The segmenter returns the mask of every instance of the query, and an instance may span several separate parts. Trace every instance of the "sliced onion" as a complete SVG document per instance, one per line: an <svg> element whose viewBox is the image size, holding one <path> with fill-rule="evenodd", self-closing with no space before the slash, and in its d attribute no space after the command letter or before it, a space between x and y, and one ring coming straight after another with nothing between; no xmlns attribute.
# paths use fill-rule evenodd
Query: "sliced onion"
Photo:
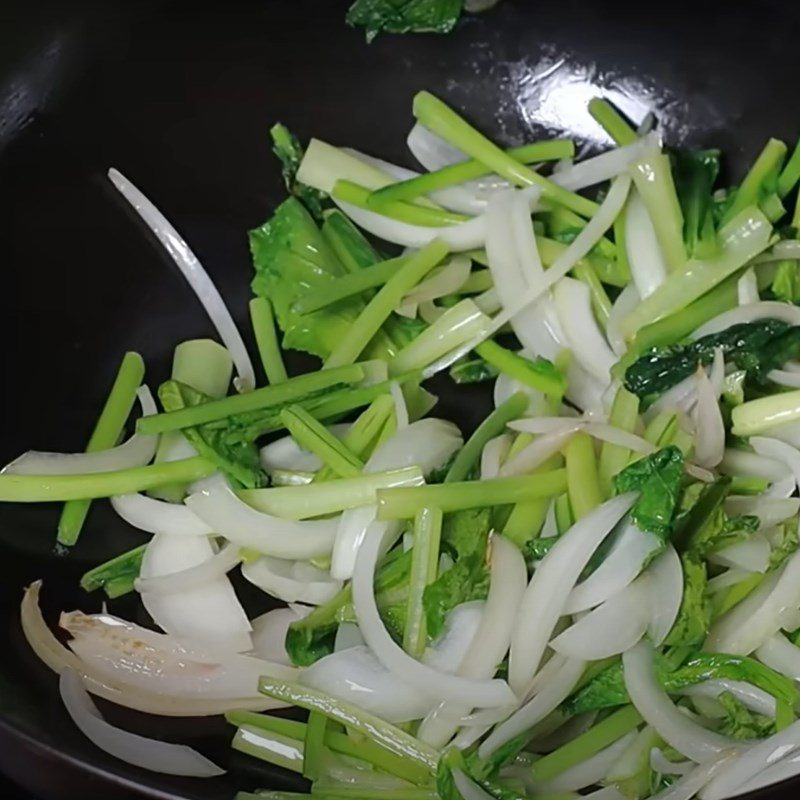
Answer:
<svg viewBox="0 0 800 800"><path fill-rule="evenodd" d="M146 465L153 459L158 442L158 435L144 435L136 433L124 443L114 447L94 452L72 453L61 453L34 451L28 451L4 467L1 473L24 475L61 475L108 472ZM157 408L148 387L142 386L138 391L143 417L157 413Z"/></svg>
<svg viewBox="0 0 800 800"><path fill-rule="evenodd" d="M774 718L776 713L776 701L774 697L765 691L746 682L719 679L717 680L708 680L696 685L684 688L680 693L693 697L708 697L715 698L724 693L730 693L746 707L753 712L767 717Z"/></svg>
<svg viewBox="0 0 800 800"><path fill-rule="evenodd" d="M469 649L459 665L458 674L464 677L478 679L490 679L508 651L513 623L514 612L525 590L527 582L527 573L524 560L519 550L502 536L492 536L490 543L490 558L491 570L489 591L477 632L473 636ZM461 705L450 703L441 703L421 722L417 735L423 741L436 747L443 747L451 738L458 728L458 719L470 713L473 705Z"/></svg>
<svg viewBox="0 0 800 800"><path fill-rule="evenodd" d="M752 778L800 748L800 720L783 730L761 741L753 743L728 765L725 771L708 783L702 793L703 800L721 800L739 792L742 786Z"/></svg>
<svg viewBox="0 0 800 800"><path fill-rule="evenodd" d="M752 573L739 569L732 568L708 580L707 585L707 589L710 594L714 594L720 591L735 585L751 577Z"/></svg>
<svg viewBox="0 0 800 800"><path fill-rule="evenodd" d="M646 641L642 641L623 655L623 664L625 685L632 702L647 723L672 747L687 757L699 763L714 759L735 745L735 741L706 729L691 720L674 705L656 678L652 646Z"/></svg>
<svg viewBox="0 0 800 800"><path fill-rule="evenodd" d="M771 550L768 540L762 535L754 534L743 541L735 543L723 549L709 555L708 560L712 563L730 567L739 568L751 573L765 573L769 566Z"/></svg>
<svg viewBox="0 0 800 800"><path fill-rule="evenodd" d="M344 201L334 198L334 202L356 225L383 240L408 247L421 248L435 239L445 242L454 253L483 247L486 236L486 222L484 214L464 222L441 227L429 227L395 220L370 210L361 208Z"/></svg>
<svg viewBox="0 0 800 800"><path fill-rule="evenodd" d="M532 442L507 460L500 469L499 475L504 477L527 474L539 466L556 453L561 451L566 443L583 427L577 420L570 429L566 427L560 431L538 437Z"/></svg>
<svg viewBox="0 0 800 800"><path fill-rule="evenodd" d="M212 529L195 515L189 508L181 504L169 503L136 493L110 497L111 505L121 518L136 528L153 534L160 533L179 536L200 536L213 534Z"/></svg>
<svg viewBox="0 0 800 800"><path fill-rule="evenodd" d="M238 374L237 387L241 392L255 387L254 370L242 338L220 294L199 261L186 242L150 200L116 169L112 168L108 173L109 179L140 216L175 262L205 309L231 356Z"/></svg>
<svg viewBox="0 0 800 800"><path fill-rule="evenodd" d="M617 357L623 356L627 351L627 342L620 329L620 324L633 310L641 301L641 297L634 283L630 283L623 289L614 302L606 326L606 336L611 347Z"/></svg>
<svg viewBox="0 0 800 800"><path fill-rule="evenodd" d="M695 764L689 760L681 762L674 762L667 759L660 748L655 747L651 749L650 758L650 764L652 770L663 775L686 775L694 769Z"/></svg>
<svg viewBox="0 0 800 800"><path fill-rule="evenodd" d="M330 577L327 571L321 570L306 562L297 562L266 556L243 565L241 571L244 578L267 593L286 602L298 602L313 605L320 605L332 599L341 589L343 583Z"/></svg>
<svg viewBox="0 0 800 800"><path fill-rule="evenodd" d="M308 559L329 554L335 538L337 519L330 519L295 521L282 519L256 511L238 498L227 485L216 485L195 493L186 499L186 505L201 519L219 534L242 547L251 548L265 554L287 559Z"/></svg>
<svg viewBox="0 0 800 800"><path fill-rule="evenodd" d="M666 279L668 268L652 222L646 206L638 191L632 189L625 209L625 241L620 245L625 247L634 285L640 298L646 298L656 290Z"/></svg>
<svg viewBox="0 0 800 800"><path fill-rule="evenodd" d="M791 304L777 301L762 301L757 303L745 304L724 312L698 328L692 335L692 339L698 339L708 335L719 333L736 324L749 323L761 319L777 319L792 325L800 325L800 308Z"/></svg>
<svg viewBox="0 0 800 800"><path fill-rule="evenodd" d="M407 137L407 146L419 163L429 171L435 171L447 166L466 160L467 155L425 127L417 121Z"/></svg>
<svg viewBox="0 0 800 800"><path fill-rule="evenodd" d="M600 660L628 650L639 641L647 629L650 618L650 589L647 577L643 576L584 616L550 642L550 647L565 656L586 661Z"/></svg>
<svg viewBox="0 0 800 800"><path fill-rule="evenodd" d="M698 765L666 789L653 796L653 800L692 800L712 778L727 768L736 756L738 751L732 749L722 754L717 758Z"/></svg>
<svg viewBox="0 0 800 800"><path fill-rule="evenodd" d="M501 466L507 455L513 442L513 437L509 434L502 434L488 441L483 450L481 456L480 479L484 480L497 477L499 473Z"/></svg>
<svg viewBox="0 0 800 800"><path fill-rule="evenodd" d="M592 311L590 290L586 284L573 278L564 277L554 286L553 295L561 326L574 356L584 368L604 385L610 383L610 372L617 360L600 329Z"/></svg>
<svg viewBox="0 0 800 800"><path fill-rule="evenodd" d="M457 293L469 276L471 268L471 260L465 256L455 256L443 266L431 273L430 277L420 283L412 290L404 296L400 304L401 308L410 305L415 305L427 301L432 301L447 295Z"/></svg>
<svg viewBox="0 0 800 800"><path fill-rule="evenodd" d="M745 271L737 281L737 293L739 306L753 304L760 302L757 278L756 279L755 270L751 267Z"/></svg>
<svg viewBox="0 0 800 800"><path fill-rule="evenodd" d="M793 778L800 774L800 756L793 751L790 756L782 758L752 777L736 789L732 789L726 796L731 797L737 796Z"/></svg>
<svg viewBox="0 0 800 800"><path fill-rule="evenodd" d="M793 475L788 475L782 479L773 482L764 494L766 497L783 498L789 498L795 493L796 482Z"/></svg>
<svg viewBox="0 0 800 800"><path fill-rule="evenodd" d="M726 474L745 477L750 476L765 478L770 481L776 481L782 479L786 474L785 464L774 458L738 449L729 448L724 451L723 457L719 464L719 471ZM759 439L764 437L755 437Z"/></svg>
<svg viewBox="0 0 800 800"><path fill-rule="evenodd" d="M800 682L800 649L778 632L768 639L757 649L756 654L759 660L766 665L795 680Z"/></svg>
<svg viewBox="0 0 800 800"><path fill-rule="evenodd" d="M390 722L398 723L417 719L425 715L435 701L432 696L407 684L383 666L366 645L359 645L327 655L305 669L300 677L302 683L339 699L353 704Z"/></svg>
<svg viewBox="0 0 800 800"><path fill-rule="evenodd" d="M683 597L683 572L680 560L673 546L669 544L664 552L656 558L646 572L650 583L651 613L648 628L649 635L655 646L659 647L667 637L678 617Z"/></svg>
<svg viewBox="0 0 800 800"><path fill-rule="evenodd" d="M508 427L514 430L539 435L548 434L558 432L563 432L574 429L575 424L579 424L583 427L583 420L562 416L536 416L513 420L508 423Z"/></svg>
<svg viewBox="0 0 800 800"><path fill-rule="evenodd" d="M573 588L564 607L564 613L572 614L592 608L599 605L625 588L638 576L647 560L661 547L660 542L654 534L642 532L632 523L626 523L616 538L608 554L602 563L584 580Z"/></svg>
<svg viewBox="0 0 800 800"><path fill-rule="evenodd" d="M375 566L384 543L385 529L377 525L372 527L358 553L352 582L353 602L360 629L368 645L380 662L398 678L403 680L416 689L443 700L475 705L480 708L506 705L515 701L514 697L504 680L479 680L447 675L432 669L407 655L392 639L381 620L376 604L373 585Z"/></svg>
<svg viewBox="0 0 800 800"><path fill-rule="evenodd" d="M770 427L764 432L771 437L779 439L795 447L800 447L800 422L790 422Z"/></svg>
<svg viewBox="0 0 800 800"><path fill-rule="evenodd" d="M226 772L196 751L184 745L179 745L151 739L128 732L113 726L104 720L86 691L78 673L66 668L60 675L59 689L64 704L72 720L85 736L103 751L126 762L145 769L166 774L196 777L213 777Z"/></svg>
<svg viewBox="0 0 800 800"><path fill-rule="evenodd" d="M644 418L650 419L665 411L680 411L688 413L695 404L697 397L697 382L693 374L672 387L650 406Z"/></svg>
<svg viewBox="0 0 800 800"><path fill-rule="evenodd" d="M458 769L452 770L453 781L460 796L464 800L492 800L493 796L487 792L472 780L463 772Z"/></svg>
<svg viewBox="0 0 800 800"><path fill-rule="evenodd" d="M160 594L167 594L180 593L193 590L214 582L235 567L241 560L238 545L228 544L207 560L188 568L171 573L149 577L139 577L135 579L134 588L141 594L149 593Z"/></svg>
<svg viewBox="0 0 800 800"><path fill-rule="evenodd" d="M445 629L434 644L426 649L422 659L423 663L442 673L460 674L459 667L475 641L475 637L481 622L484 606L483 601L473 601L458 605L447 615Z"/></svg>
<svg viewBox="0 0 800 800"><path fill-rule="evenodd" d="M204 565L214 559L214 550L208 537L174 537L157 533L147 545L140 569L140 577L144 581L193 569L210 569L219 576L193 588L176 588L174 592L164 593L163 581L156 584L160 591L143 593L141 597L143 605L158 626L168 634L235 652L249 651L252 647L249 621L224 571L220 573L220 561L210 568Z"/></svg>
<svg viewBox="0 0 800 800"><path fill-rule="evenodd" d="M696 382L697 400L693 413L693 419L695 426L695 440L694 459L700 466L712 468L719 464L723 457L725 450L725 426L717 399L716 391L704 369L698 368L695 378Z"/></svg>
<svg viewBox="0 0 800 800"><path fill-rule="evenodd" d="M631 731L616 742L576 765L566 770L555 778L540 787L541 793L553 793L577 791L600 782L626 749L630 746L636 737L636 731Z"/></svg>
<svg viewBox="0 0 800 800"><path fill-rule="evenodd" d="M357 624L353 623L344 622L339 624L336 634L334 645L334 651L336 652L360 645L364 645L365 643Z"/></svg>
<svg viewBox="0 0 800 800"><path fill-rule="evenodd" d="M589 422L584 426L584 431L594 438L629 449L634 452L648 454L654 452L657 448L642 437L609 424L596 422Z"/></svg>
<svg viewBox="0 0 800 800"><path fill-rule="evenodd" d="M758 436L752 436L748 441L757 454L767 458L771 458L779 462L793 474L796 485L800 486L800 453L795 447L778 439Z"/></svg>
<svg viewBox="0 0 800 800"><path fill-rule="evenodd" d="M529 397L529 404L526 410L526 415L535 416L540 413L544 413L546 408L546 400L543 393L528 387L524 386L502 372L497 378L494 385L493 396L493 400L495 408L501 405L514 394L521 391Z"/></svg>
<svg viewBox="0 0 800 800"><path fill-rule="evenodd" d="M516 257L520 273L528 287L534 286L543 279L544 269L538 248L531 218L531 192L514 191L511 197L509 210L510 214L509 219L511 233L516 253Z"/></svg>
<svg viewBox="0 0 800 800"><path fill-rule="evenodd" d="M286 651L285 642L287 633L290 625L303 618L314 609L293 604L289 607L273 609L252 620L252 628L253 654L258 657L274 663L290 666L292 661Z"/></svg>
<svg viewBox="0 0 800 800"><path fill-rule="evenodd" d="M519 694L525 693L529 682L536 672L558 619L562 615L568 596L593 553L634 502L636 494L628 493L607 501L575 524L560 538L544 558L532 577L518 609L510 650L509 679L512 688Z"/></svg>
<svg viewBox="0 0 800 800"><path fill-rule="evenodd" d="M769 380L781 386L792 388L800 388L800 373L795 371L771 370L767 376Z"/></svg>

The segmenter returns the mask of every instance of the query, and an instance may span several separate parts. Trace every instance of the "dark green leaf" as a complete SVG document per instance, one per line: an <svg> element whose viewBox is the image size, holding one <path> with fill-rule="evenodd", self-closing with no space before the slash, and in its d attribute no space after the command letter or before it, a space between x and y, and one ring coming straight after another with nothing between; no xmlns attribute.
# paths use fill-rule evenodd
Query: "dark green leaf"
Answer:
<svg viewBox="0 0 800 800"><path fill-rule="evenodd" d="M482 382L496 378L499 373L496 367L489 364L481 358L475 358L469 360L458 362L450 368L450 377L458 384L469 384Z"/></svg>
<svg viewBox="0 0 800 800"><path fill-rule="evenodd" d="M677 151L672 154L673 167L672 172L684 220L684 238L688 255L699 258L708 258L717 251L716 233L713 216L713 188L719 171L720 161L720 154L718 150L706 150L704 151Z"/></svg>
<svg viewBox="0 0 800 800"><path fill-rule="evenodd" d="M476 552L458 559L454 565L447 570L432 583L425 588L423 599L428 636L435 638L442 632L447 615L455 606L468 601L485 599L488 593L489 583L489 571L486 565L484 553Z"/></svg>
<svg viewBox="0 0 800 800"><path fill-rule="evenodd" d="M441 539L442 543L450 549L456 559L466 555L477 554L483 557L486 550L491 521L491 510L487 508L465 510L446 514L443 519Z"/></svg>
<svg viewBox="0 0 800 800"><path fill-rule="evenodd" d="M463 0L356 0L347 12L346 23L352 26L361 26L365 28L367 41L371 42L380 32L396 33L425 32L447 33L456 25L462 10Z"/></svg>

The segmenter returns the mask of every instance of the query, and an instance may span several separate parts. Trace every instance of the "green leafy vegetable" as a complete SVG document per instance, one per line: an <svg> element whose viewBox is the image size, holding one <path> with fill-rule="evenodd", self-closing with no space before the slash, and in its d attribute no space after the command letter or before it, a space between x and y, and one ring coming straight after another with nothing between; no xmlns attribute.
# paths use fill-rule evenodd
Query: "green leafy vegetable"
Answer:
<svg viewBox="0 0 800 800"><path fill-rule="evenodd" d="M679 500L684 458L679 448L671 445L631 464L615 476L614 483L617 492L640 491L639 497L631 510L631 518L641 530L653 533L664 540L668 539L672 530L673 518Z"/></svg>
<svg viewBox="0 0 800 800"><path fill-rule="evenodd" d="M369 43L381 32L395 33L426 32L447 33L452 30L459 18L462 10L463 0L356 0L347 12L346 20L347 24L354 27L359 26L366 28L366 38Z"/></svg>
<svg viewBox="0 0 800 800"><path fill-rule="evenodd" d="M788 303L796 304L800 304L800 263L796 260L785 260L777 263L773 280L770 288L775 298Z"/></svg>
<svg viewBox="0 0 800 800"><path fill-rule="evenodd" d="M529 568L542 559L547 555L559 538L558 536L551 536L542 538L538 537L527 540L522 550Z"/></svg>
<svg viewBox="0 0 800 800"><path fill-rule="evenodd" d="M146 545L142 545L134 549L117 556L90 570L83 575L80 581L81 588L88 592L103 588L108 597L112 599L126 594L134 589L134 581L139 575Z"/></svg>
<svg viewBox="0 0 800 800"><path fill-rule="evenodd" d="M711 608L707 592L707 571L704 561L689 553L684 553L681 557L684 581L684 591L678 616L665 642L666 645L684 647L699 646L705 640L711 621Z"/></svg>
<svg viewBox="0 0 800 800"><path fill-rule="evenodd" d="M466 384L483 382L496 378L499 373L497 368L481 358L472 359L458 362L451 367L450 372L450 377L458 384Z"/></svg>
<svg viewBox="0 0 800 800"><path fill-rule="evenodd" d="M288 191L300 199L311 213L318 220L322 220L323 205L327 198L324 193L298 182L296 177L299 166L303 158L304 152L297 137L293 134L282 123L276 123L270 130L273 146L273 151L280 161L282 166L282 173L285 185Z"/></svg>
<svg viewBox="0 0 800 800"><path fill-rule="evenodd" d="M791 518L778 527L778 540L774 541L769 563L769 569L773 570L783 565L787 558L795 552L800 544L798 540L798 526L796 518Z"/></svg>
<svg viewBox="0 0 800 800"><path fill-rule="evenodd" d="M719 732L732 738L742 740L748 740L764 738L775 733L775 721L765 716L751 712L733 695L728 692L723 692L716 698L725 710L726 714L718 729Z"/></svg>
<svg viewBox="0 0 800 800"><path fill-rule="evenodd" d="M694 373L698 366L711 364L716 348L721 349L727 363L732 363L760 381L764 380L768 372L800 353L800 330L789 326L780 320L767 319L746 323L736 324L719 333L707 335L691 343L651 348L625 370L624 381L627 389L642 398L652 398L663 393L673 386Z"/></svg>
<svg viewBox="0 0 800 800"><path fill-rule="evenodd" d="M324 656L332 653L338 624L343 620L345 611L352 599L351 587L347 585L333 598L326 603L317 607L305 617L291 624L288 628L285 643L286 651L294 665L301 666L309 666Z"/></svg>
<svg viewBox="0 0 800 800"><path fill-rule="evenodd" d="M257 488L266 485L266 476L261 468L258 449L253 441L233 440L227 435L230 429L230 424L208 423L207 424L183 429L183 434L200 455L218 465L219 469L232 477L245 488ZM159 397L166 411L175 411L185 408L200 405L211 400L208 396L178 381L170 380L159 386Z"/></svg>
<svg viewBox="0 0 800 800"><path fill-rule="evenodd" d="M690 257L707 258L716 254L718 248L713 215L713 187L719 172L720 154L718 150L707 150L703 151L678 151L673 154L673 173L684 222L683 235L687 251Z"/></svg>

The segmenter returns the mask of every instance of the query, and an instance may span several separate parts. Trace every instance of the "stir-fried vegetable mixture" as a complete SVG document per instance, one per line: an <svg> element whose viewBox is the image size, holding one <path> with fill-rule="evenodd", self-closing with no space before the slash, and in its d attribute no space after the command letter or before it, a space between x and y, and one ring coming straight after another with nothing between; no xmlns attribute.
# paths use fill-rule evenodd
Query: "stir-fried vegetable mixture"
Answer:
<svg viewBox="0 0 800 800"><path fill-rule="evenodd" d="M218 330L219 339L178 343L170 378L151 393L141 357L126 354L83 454L27 452L0 473L0 500L64 503L56 538L63 549L76 545L92 501L107 497L123 520L149 535L142 545L91 569L80 585L111 600L103 614L62 613L68 648L53 635L38 610L39 582L26 589L21 622L32 648L58 674L66 708L83 733L111 754L152 770L205 777L222 771L196 750L137 737L104 721L87 692L144 712L180 716L224 714L233 727L233 749L304 777L316 797L385 800L564 798L717 800L800 774L800 553L798 546L800 463L800 151L770 139L738 186L719 185L719 152L672 150L648 120L636 129L602 98L589 107L615 146L578 161L571 139L553 139L502 149L435 96L423 91L414 98L409 147L423 172L313 138L304 148L282 124L271 129L289 195L249 236L254 268L250 314L261 369L255 370L233 318L188 245L140 190L114 169L109 178L182 269ZM472 431L439 417L428 379L449 373L455 382L493 385L495 409ZM284 605L256 617L239 602L235 574ZM115 617L115 597L138 592L154 629ZM284 350L301 351L320 360L319 370L294 375L283 362ZM264 713L288 705L307 711L307 721ZM293 799L307 794L261 791L244 797ZM128 418L138 403L135 432L123 441Z"/></svg>

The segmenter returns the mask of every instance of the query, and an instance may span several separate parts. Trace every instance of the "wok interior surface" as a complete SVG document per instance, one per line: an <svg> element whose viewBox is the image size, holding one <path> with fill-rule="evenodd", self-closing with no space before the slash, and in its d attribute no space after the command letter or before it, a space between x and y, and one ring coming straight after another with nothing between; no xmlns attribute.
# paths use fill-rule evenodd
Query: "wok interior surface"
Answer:
<svg viewBox="0 0 800 800"><path fill-rule="evenodd" d="M0 294L5 332L1 457L3 464L26 449L81 450L124 350L143 353L151 387L167 377L173 345L182 339L214 335L210 324L182 277L161 253L104 177L109 166L117 166L148 194L191 244L246 332L251 268L245 231L262 222L285 195L277 162L270 151L268 127L281 120L304 140L314 135L413 167L404 145L413 93L423 88L439 94L495 139L511 145L549 134L570 134L587 151L608 144L585 110L588 99L603 93L636 120L653 110L669 143L721 147L731 174L737 177L769 136L791 139L798 133L796 40L800 14L791 3L769 2L739 7L679 2L653 8L565 0L556 4L504 0L490 14L465 18L452 35L381 36L370 46L343 22L347 3L302 0L185 4L121 2L25 3L12 0L0 12L0 237L6 285ZM191 744L231 768L228 777L204 781L147 774L101 753L73 727L61 705L54 676L30 652L18 626L21 587L41 576L46 617L53 624L59 609L99 610L101 598L80 592L77 579L87 568L141 542L143 538L97 501L78 546L65 558L52 552L58 507L0 507L0 600L7 645L0 667L0 767L24 786L46 797L95 796L113 784L113 797L230 798L236 789L295 787L290 778L228 749L232 729L219 719L187 720L148 717L101 703L110 721L142 733ZM491 407L486 387L458 387L441 380L439 412L470 431ZM112 602L111 612L147 623L133 598ZM241 586L253 612L266 609L265 596ZM794 796L792 784L759 793L763 797Z"/></svg>

